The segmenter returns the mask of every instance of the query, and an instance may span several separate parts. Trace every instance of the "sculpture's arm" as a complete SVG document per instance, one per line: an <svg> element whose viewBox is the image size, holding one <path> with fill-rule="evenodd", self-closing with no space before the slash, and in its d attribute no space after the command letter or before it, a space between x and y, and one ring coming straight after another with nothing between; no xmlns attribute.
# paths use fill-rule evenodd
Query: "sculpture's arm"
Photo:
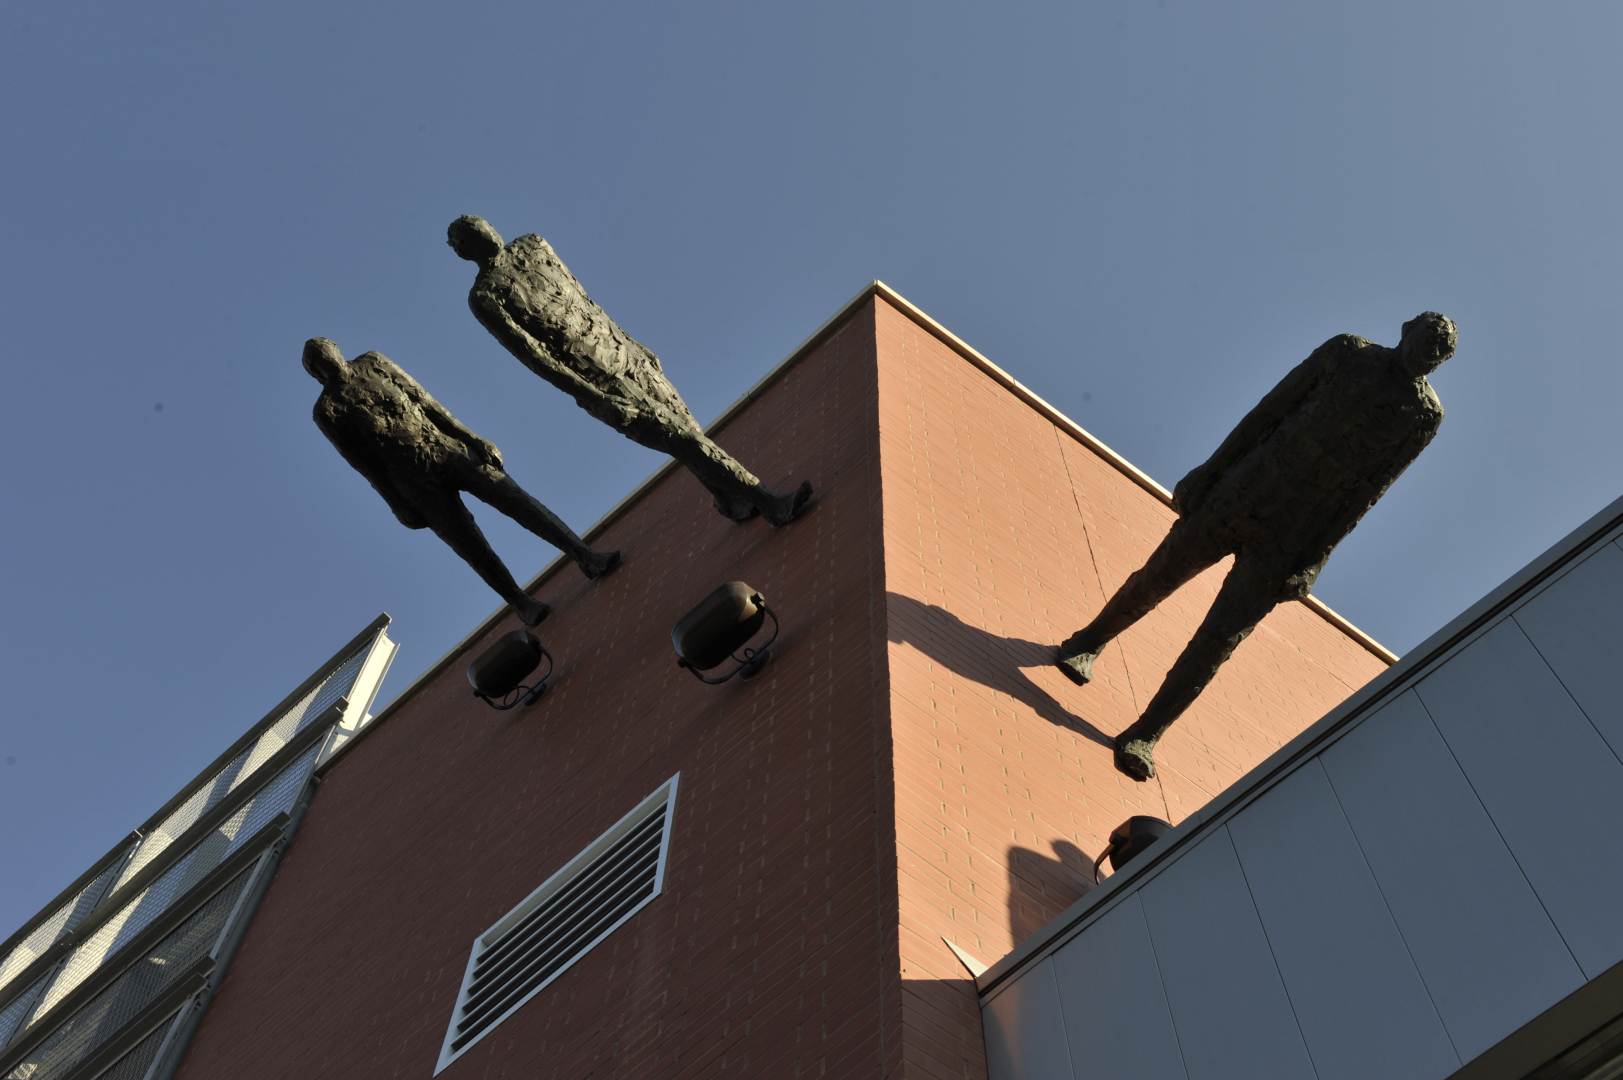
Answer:
<svg viewBox="0 0 1623 1080"><path fill-rule="evenodd" d="M1418 457L1436 436L1442 419L1441 403L1432 396L1437 408L1435 412L1419 420L1407 433L1403 441L1402 449L1394 458L1395 465L1389 477L1375 495L1376 500L1397 480ZM1372 498L1371 506L1375 505Z"/></svg>
<svg viewBox="0 0 1623 1080"><path fill-rule="evenodd" d="M615 415L614 422L623 425L636 419L639 411L628 402L604 394L602 390L584 379L568 366L556 360L549 349L521 326L503 309L488 310L473 305L474 315L508 350L523 361L545 367L548 380L583 404L588 401L611 408Z"/></svg>
<svg viewBox="0 0 1623 1080"><path fill-rule="evenodd" d="M402 525L413 530L425 528L429 524L401 495L386 472L368 459L352 450L335 436L329 426L318 413L316 417L316 423L345 461L376 490Z"/></svg>
<svg viewBox="0 0 1623 1080"><path fill-rule="evenodd" d="M1182 515L1196 508L1229 467L1262 441L1297 407L1319 381L1331 359L1334 348L1342 339L1336 338L1322 345L1294 368L1247 413L1205 462L1191 470L1173 489L1173 506Z"/></svg>
<svg viewBox="0 0 1623 1080"><path fill-rule="evenodd" d="M434 425L442 432L461 442L473 453L484 458L487 463L497 468L502 468L503 464L498 448L466 427L405 370L390 361L389 374L405 394L415 402Z"/></svg>

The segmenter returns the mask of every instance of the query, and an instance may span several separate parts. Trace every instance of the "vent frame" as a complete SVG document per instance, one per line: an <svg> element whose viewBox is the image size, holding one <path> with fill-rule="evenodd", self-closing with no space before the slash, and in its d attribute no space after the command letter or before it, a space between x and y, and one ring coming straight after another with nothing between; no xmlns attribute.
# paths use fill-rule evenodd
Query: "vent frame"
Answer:
<svg viewBox="0 0 1623 1080"><path fill-rule="evenodd" d="M679 773L670 777L474 939L434 1072L436 1076L572 967L662 893L671 840ZM614 864L597 867L597 860L613 851L663 812L651 885L646 895L615 915L607 925L593 932L589 940L570 946L560 962L549 962L545 975L496 1010L480 1018L469 1033L460 1032L459 1026L486 1009L492 1000L509 995L513 986L493 994L492 985L503 985L501 978L475 989L474 985L488 973L479 971L483 959L505 951L507 955L497 959L492 971L511 964L514 955L524 950L509 935L535 915L544 924L555 916L548 903L577 883ZM618 892L605 888L593 901L602 902L604 892L613 901ZM566 900L555 910L568 913L574 900ZM645 841L628 846L628 850L648 846ZM477 997L481 1000L470 1010L470 999ZM508 976L514 986L524 981Z"/></svg>

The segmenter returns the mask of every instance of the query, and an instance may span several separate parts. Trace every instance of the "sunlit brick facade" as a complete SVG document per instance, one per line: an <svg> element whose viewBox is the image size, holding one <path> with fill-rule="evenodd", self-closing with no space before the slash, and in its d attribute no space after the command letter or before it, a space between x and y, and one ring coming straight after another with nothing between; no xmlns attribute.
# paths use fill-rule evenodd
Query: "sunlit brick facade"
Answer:
<svg viewBox="0 0 1623 1080"><path fill-rule="evenodd" d="M593 542L625 552L625 566L598 584L555 566L534 588L555 610L537 632L559 659L551 690L533 707L497 714L470 696L464 673L471 658L517 623L504 611L405 691L326 776L178 1073L186 1079L433 1076L474 938L671 775L680 776L662 894L444 1069L444 1077L985 1077L976 990L964 961L991 964L1082 895L1108 831L1131 813L1182 819L1386 666L1381 650L1319 607L1290 603L1272 613L1162 745L1160 779L1137 785L1114 771L1107 739L1134 718L1213 595L1223 567L1200 576L1103 654L1094 684L1075 688L1048 664L1050 645L1079 627L1154 545L1173 517L1162 491L883 286L861 294L711 431L774 486L807 476L818 488L814 510L786 529L727 523L685 472L663 470L600 524ZM715 585L737 578L759 587L783 621L775 658L756 680L705 687L675 666L670 626Z"/></svg>

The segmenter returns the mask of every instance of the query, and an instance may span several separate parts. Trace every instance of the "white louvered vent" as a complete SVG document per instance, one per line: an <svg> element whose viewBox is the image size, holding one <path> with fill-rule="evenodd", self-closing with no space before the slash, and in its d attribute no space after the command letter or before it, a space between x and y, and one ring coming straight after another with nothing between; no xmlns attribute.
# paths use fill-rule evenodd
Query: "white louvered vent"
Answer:
<svg viewBox="0 0 1623 1080"><path fill-rule="evenodd" d="M673 776L475 940L435 1074L439 1072L661 893L679 776Z"/></svg>

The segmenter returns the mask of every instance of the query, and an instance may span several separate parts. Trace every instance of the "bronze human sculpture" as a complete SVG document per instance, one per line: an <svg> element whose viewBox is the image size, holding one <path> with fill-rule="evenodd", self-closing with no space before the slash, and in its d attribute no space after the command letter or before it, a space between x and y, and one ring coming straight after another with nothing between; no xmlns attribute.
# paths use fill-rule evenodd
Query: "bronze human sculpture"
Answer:
<svg viewBox="0 0 1623 1080"><path fill-rule="evenodd" d="M1330 339L1296 367L1247 414L1206 462L1187 473L1171 495L1178 518L1143 566L1131 575L1088 625L1058 646L1057 664L1075 682L1086 683L1101 649L1194 575L1233 553L1236 559L1213 604L1142 715L1114 740L1115 763L1121 771L1141 782L1155 775L1152 753L1157 740L1190 705L1253 627L1279 602L1306 597L1330 553L1436 434L1444 409L1425 376L1454 353L1457 337L1455 325L1443 315L1428 311L1404 324L1399 346L1390 349L1349 334Z"/></svg>
<svg viewBox="0 0 1623 1080"><path fill-rule="evenodd" d="M500 235L482 218L464 215L447 227L448 243L457 254L480 267L468 299L473 314L499 342L532 371L572 397L587 412L638 443L667 454L689 470L711 492L717 510L734 522L760 515L773 525L788 524L804 510L813 491L808 481L791 493L775 493L706 435L664 373L656 355L625 332L587 293L545 240L531 233L504 245Z"/></svg>
<svg viewBox="0 0 1623 1080"><path fill-rule="evenodd" d="M530 625L538 624L550 611L547 605L526 595L496 555L459 496L464 491L487 503L567 554L588 578L599 578L619 565L619 552L595 552L561 520L508 476L497 448L465 427L403 369L382 354L370 351L347 363L334 341L315 337L304 344L302 366L324 386L313 410L315 422L349 464L364 476L384 499L399 521L409 529L430 528Z"/></svg>

